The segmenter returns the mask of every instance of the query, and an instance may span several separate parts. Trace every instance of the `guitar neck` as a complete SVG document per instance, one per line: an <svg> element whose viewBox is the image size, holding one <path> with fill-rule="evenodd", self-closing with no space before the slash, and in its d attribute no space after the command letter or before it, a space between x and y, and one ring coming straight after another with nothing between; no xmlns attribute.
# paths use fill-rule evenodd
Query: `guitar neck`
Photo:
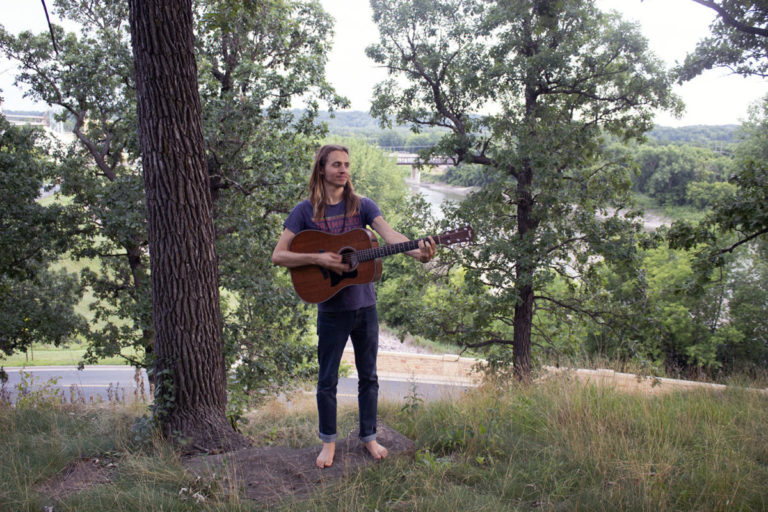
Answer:
<svg viewBox="0 0 768 512"><path fill-rule="evenodd" d="M418 248L418 244L420 240L413 240L404 242L384 245L384 246L356 251L356 256L358 261L363 262L372 260L413 250ZM440 236L434 236L433 239L436 245L440 244Z"/></svg>

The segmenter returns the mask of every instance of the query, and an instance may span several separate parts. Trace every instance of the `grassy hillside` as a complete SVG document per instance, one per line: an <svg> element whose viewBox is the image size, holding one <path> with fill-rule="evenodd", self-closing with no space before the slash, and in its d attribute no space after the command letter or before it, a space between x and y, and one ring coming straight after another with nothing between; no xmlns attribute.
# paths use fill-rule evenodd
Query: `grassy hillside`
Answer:
<svg viewBox="0 0 768 512"><path fill-rule="evenodd" d="M768 433L764 427L768 395L744 390L677 392L652 397L620 394L606 388L581 385L565 377L525 388L518 387L478 389L461 401L423 403L418 396L409 396L401 403L382 404L380 419L415 441L417 451L414 458L390 459L354 474L305 500L287 500L272 510L291 511L417 510L422 511L596 510L667 511L765 510L768 505ZM129 428L139 409L47 406L41 397L36 403L3 410L0 419L0 510L39 510L52 505L57 511L236 510L264 510L255 504L223 490L246 485L231 474L229 483L195 480L184 472L182 458L158 441ZM307 396L289 409L280 401L253 412L244 430L258 445L316 446L314 399ZM78 459L107 468L104 478L80 491L58 492L58 501L50 497L53 477ZM340 416L340 433L354 429L356 408L344 407Z"/></svg>

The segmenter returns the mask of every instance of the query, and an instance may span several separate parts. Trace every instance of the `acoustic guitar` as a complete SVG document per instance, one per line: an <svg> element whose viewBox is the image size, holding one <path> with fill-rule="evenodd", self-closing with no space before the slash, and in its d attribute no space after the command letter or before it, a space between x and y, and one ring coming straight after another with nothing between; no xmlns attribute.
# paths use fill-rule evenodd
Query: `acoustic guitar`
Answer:
<svg viewBox="0 0 768 512"><path fill-rule="evenodd" d="M380 278L382 270L381 257L410 251L418 248L418 240L380 246L374 233L366 229L359 228L340 234L333 234L315 230L307 230L299 232L290 243L289 249L294 252L305 253L335 252L342 256L342 261L349 264L350 269L342 274L314 265L306 265L290 269L293 286L301 299L310 303L319 303L328 300L345 287L357 284L364 284L376 281ZM467 226L460 229L448 231L432 238L437 245L445 245L473 241L474 233L471 227Z"/></svg>

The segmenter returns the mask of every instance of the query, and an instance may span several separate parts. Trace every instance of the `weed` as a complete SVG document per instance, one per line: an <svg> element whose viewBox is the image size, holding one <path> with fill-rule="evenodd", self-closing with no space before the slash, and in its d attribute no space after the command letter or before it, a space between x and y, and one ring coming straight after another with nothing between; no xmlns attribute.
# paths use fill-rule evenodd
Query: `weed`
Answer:
<svg viewBox="0 0 768 512"><path fill-rule="evenodd" d="M415 457L416 462L423 464L433 471L441 471L447 469L451 463L450 457L442 456L444 457L437 457L428 449L424 450L420 450L416 452Z"/></svg>
<svg viewBox="0 0 768 512"><path fill-rule="evenodd" d="M17 408L50 408L61 404L64 399L61 390L58 386L58 378L54 378L43 381L30 373L20 370L20 381L15 387L15 404Z"/></svg>
<svg viewBox="0 0 768 512"><path fill-rule="evenodd" d="M81 388L75 384L71 384L69 388L69 402L72 404L79 404L83 405L86 403L85 396Z"/></svg>
<svg viewBox="0 0 768 512"><path fill-rule="evenodd" d="M181 500L184 501L190 500L198 504L202 503L211 498L220 492L220 488L216 482L214 474L212 479L206 480L199 476L196 479L180 489L178 494Z"/></svg>
<svg viewBox="0 0 768 512"><path fill-rule="evenodd" d="M422 397L418 394L417 389L416 382L412 381L410 384L410 391L404 398L404 403L400 410L401 413L407 416L413 415L423 405L424 401Z"/></svg>
<svg viewBox="0 0 768 512"><path fill-rule="evenodd" d="M135 419L129 431L129 444L135 449L141 449L151 444L155 438L159 436L159 429L154 418L147 414L145 414Z"/></svg>

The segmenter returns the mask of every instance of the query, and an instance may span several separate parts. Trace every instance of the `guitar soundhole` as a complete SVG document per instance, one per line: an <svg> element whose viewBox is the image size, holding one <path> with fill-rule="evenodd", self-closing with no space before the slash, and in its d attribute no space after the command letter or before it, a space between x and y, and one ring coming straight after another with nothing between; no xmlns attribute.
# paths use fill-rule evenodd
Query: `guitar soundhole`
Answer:
<svg viewBox="0 0 768 512"><path fill-rule="evenodd" d="M357 267L358 263L354 249L350 248L345 248L338 252L345 262L350 264L351 269L341 274L331 271L327 273L323 272L325 278L330 277L330 283L333 288L346 279L355 279L358 275Z"/></svg>
<svg viewBox="0 0 768 512"><path fill-rule="evenodd" d="M349 264L351 271L356 269L359 263L357 259L356 252L353 248L345 247L338 253L341 255L344 262Z"/></svg>

